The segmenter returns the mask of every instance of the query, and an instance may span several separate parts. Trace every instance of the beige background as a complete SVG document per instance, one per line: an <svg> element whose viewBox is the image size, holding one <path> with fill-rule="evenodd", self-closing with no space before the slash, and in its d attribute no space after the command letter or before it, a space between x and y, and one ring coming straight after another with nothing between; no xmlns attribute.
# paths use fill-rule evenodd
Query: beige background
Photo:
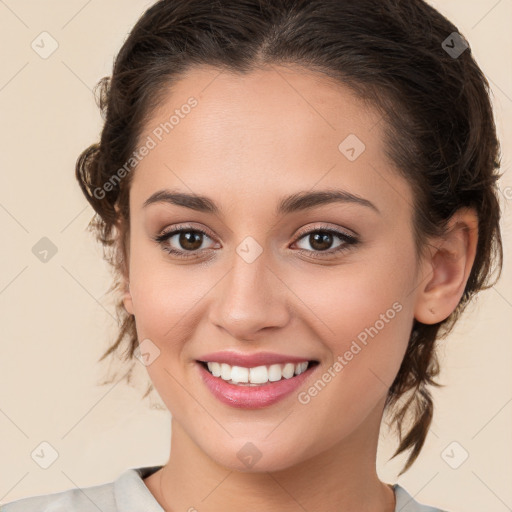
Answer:
<svg viewBox="0 0 512 512"><path fill-rule="evenodd" d="M3 249L0 253L1 366L0 370L0 504L30 495L99 484L115 479L125 468L165 463L169 450L170 413L158 409L159 397L144 402L140 400L148 378L141 364L139 373L140 391L121 384L97 386L108 367L96 362L114 333L113 305L105 294L111 279L99 247L85 230L92 213L74 179L74 163L80 151L97 139L102 122L90 90L101 77L110 73L113 59L133 24L152 2L137 0L94 0L50 1L0 0L0 47L3 51L0 78L1 135L0 170L0 225ZM396 475L404 458L386 463L395 446L393 439L382 440L378 460L380 477L391 483L398 481L419 501L457 512L502 512L512 509L512 330L512 276L510 271L512 184L510 168L512 117L512 0L441 0L431 3L455 23L471 44L472 50L493 88L497 123L503 147L502 224L506 256L504 272L497 286L481 294L447 341L443 342L441 356L443 389L433 391L436 405L434 423L422 453L412 469L397 480ZM58 42L58 49L45 60L31 48L31 42L45 30ZM45 441L55 449L59 457L47 470L40 467L30 456ZM56 245L57 253L45 264L36 258L31 249L44 236ZM470 457L456 470L445 461L457 461L465 449ZM443 451L454 441L458 443L448 455Z"/></svg>

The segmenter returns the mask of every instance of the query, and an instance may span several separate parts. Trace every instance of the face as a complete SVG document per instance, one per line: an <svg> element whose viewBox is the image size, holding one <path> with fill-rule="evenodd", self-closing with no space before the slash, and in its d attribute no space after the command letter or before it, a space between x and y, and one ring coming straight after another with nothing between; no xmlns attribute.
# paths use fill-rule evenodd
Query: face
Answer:
<svg viewBox="0 0 512 512"><path fill-rule="evenodd" d="M207 456L225 467L250 470L239 455L252 443L261 457L254 470L276 470L290 467L326 451L368 441L370 431L376 438L385 396L400 367L414 318L415 290L419 280L413 238L411 189L385 158L380 116L358 100L348 89L298 68L271 67L242 76L209 68L196 68L174 85L138 140L149 148L134 172L130 193L129 287L124 300L126 309L135 316L139 341L150 351L147 369L156 389L185 436ZM221 351L249 354L265 352L314 362L303 375L283 379L291 390L275 402L268 402L268 391L261 399L234 404L215 395L204 381L203 355ZM209 202L198 210L199 200L186 202L155 194L161 191L207 197ZM323 191L339 192L339 198L329 201L296 201L299 196ZM263 388L236 386L247 395ZM229 386L232 398L234 384L222 384L220 394Z"/></svg>

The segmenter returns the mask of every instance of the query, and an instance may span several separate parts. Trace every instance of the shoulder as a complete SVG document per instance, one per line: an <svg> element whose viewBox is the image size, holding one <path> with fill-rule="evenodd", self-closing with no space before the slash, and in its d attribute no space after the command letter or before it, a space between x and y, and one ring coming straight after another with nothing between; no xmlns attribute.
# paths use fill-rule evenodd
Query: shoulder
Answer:
<svg viewBox="0 0 512 512"><path fill-rule="evenodd" d="M48 494L31 496L23 498L0 505L0 512L99 512L116 512L123 511L130 512L137 509L149 512L158 512L162 510L142 480L162 466L152 466L150 467L131 468L124 471L116 480L103 484L81 488L74 488Z"/></svg>
<svg viewBox="0 0 512 512"><path fill-rule="evenodd" d="M446 512L448 511L431 506L420 503L413 498L405 489L398 484L394 484L393 487L395 492L396 502L395 512Z"/></svg>
<svg viewBox="0 0 512 512"><path fill-rule="evenodd" d="M48 494L31 496L19 499L8 503L0 507L0 512L67 512L72 511L87 512L91 511L98 512L98 508L104 512L116 512L114 492L114 482L83 488L75 488Z"/></svg>

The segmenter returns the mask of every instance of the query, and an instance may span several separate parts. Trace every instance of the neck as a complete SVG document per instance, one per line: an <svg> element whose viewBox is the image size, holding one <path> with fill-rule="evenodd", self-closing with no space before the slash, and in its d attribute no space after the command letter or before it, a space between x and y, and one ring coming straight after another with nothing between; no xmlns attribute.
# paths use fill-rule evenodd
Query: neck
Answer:
<svg viewBox="0 0 512 512"><path fill-rule="evenodd" d="M327 451L280 471L241 472L219 465L196 444L177 421L172 420L171 455L167 464L160 470L146 480L146 484L166 512L175 512L179 510L200 510L204 512L228 512L242 510L292 512L308 510L322 510L326 512L336 512L354 510L369 512L395 512L395 497L391 486L380 481L377 475L375 465L381 414L377 410L375 416L379 421L368 421L354 433Z"/></svg>

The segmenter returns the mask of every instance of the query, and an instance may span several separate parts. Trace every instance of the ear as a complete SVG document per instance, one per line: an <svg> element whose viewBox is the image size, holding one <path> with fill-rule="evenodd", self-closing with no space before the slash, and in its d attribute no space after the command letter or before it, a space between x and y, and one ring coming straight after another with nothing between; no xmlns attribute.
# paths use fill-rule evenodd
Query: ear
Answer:
<svg viewBox="0 0 512 512"><path fill-rule="evenodd" d="M123 303L125 308L128 313L132 315L134 314L133 309L133 304L132 297L131 295L129 282L126 279L125 281L123 295Z"/></svg>
<svg viewBox="0 0 512 512"><path fill-rule="evenodd" d="M130 240L129 231L126 235L125 245L121 245L125 226L118 227L118 232L122 234L116 239L117 249L122 255L122 260L120 272L121 272L123 285L122 298L125 309L129 314L133 315L133 303L130 288L129 270L130 252Z"/></svg>
<svg viewBox="0 0 512 512"><path fill-rule="evenodd" d="M420 322L426 324L432 324L440 322L447 318L456 308L464 291L475 257L478 238L478 217L476 211L472 208L461 208L453 215L449 222L446 234L433 240L429 245L428 256L424 261L424 270L415 307L415 318Z"/></svg>

